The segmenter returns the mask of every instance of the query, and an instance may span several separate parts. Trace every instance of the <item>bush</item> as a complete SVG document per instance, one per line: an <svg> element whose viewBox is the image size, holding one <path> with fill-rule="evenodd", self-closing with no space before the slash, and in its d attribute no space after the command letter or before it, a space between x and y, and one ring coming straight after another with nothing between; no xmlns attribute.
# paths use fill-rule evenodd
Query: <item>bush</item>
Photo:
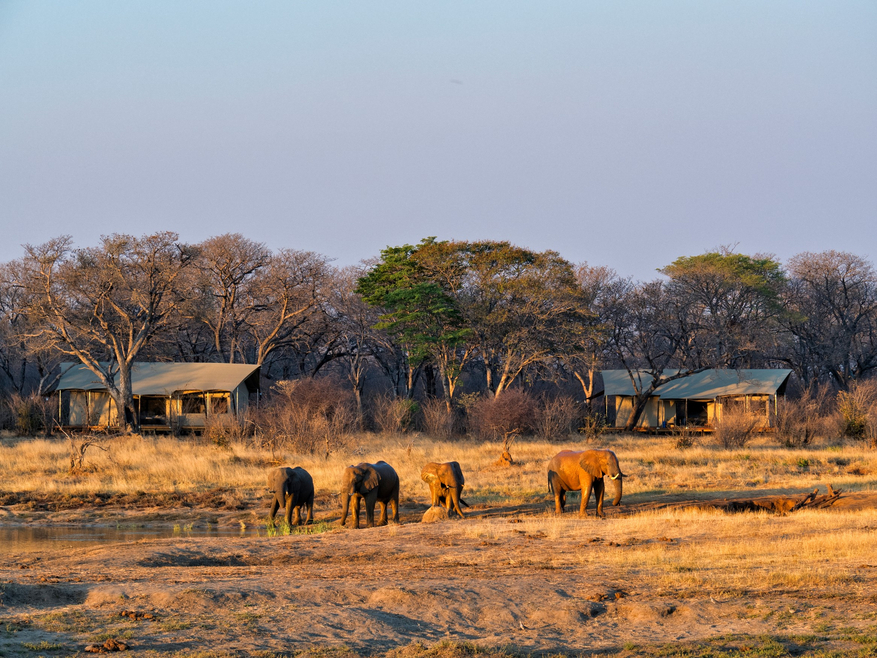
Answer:
<svg viewBox="0 0 877 658"><path fill-rule="evenodd" d="M536 417L536 404L531 395L516 389L506 389L497 397L482 397L469 407L469 431L479 438L493 440L506 437L512 434L524 434L532 431Z"/></svg>
<svg viewBox="0 0 877 658"><path fill-rule="evenodd" d="M19 436L35 436L41 434L50 434L55 423L55 405L36 394L25 396L14 392L5 402L4 424Z"/></svg>
<svg viewBox="0 0 877 658"><path fill-rule="evenodd" d="M239 417L234 414L219 414L207 416L204 432L204 438L220 447L228 447L233 443L239 443L252 434L252 424L246 417Z"/></svg>
<svg viewBox="0 0 877 658"><path fill-rule="evenodd" d="M828 387L822 386L806 390L797 398L784 400L780 402L776 420L776 440L785 447L794 448L804 447L810 445L818 438L829 438L833 431L832 427L834 423L829 408Z"/></svg>
<svg viewBox="0 0 877 658"><path fill-rule="evenodd" d="M424 431L431 437L447 440L451 438L455 435L459 425L457 414L452 410L448 410L445 400L434 399L428 400L421 405L421 412Z"/></svg>
<svg viewBox="0 0 877 658"><path fill-rule="evenodd" d="M396 434L406 432L413 428L420 407L416 401L405 398L399 398L388 395L383 395L376 397L372 403L372 417L377 428L383 433Z"/></svg>
<svg viewBox="0 0 877 658"><path fill-rule="evenodd" d="M534 427L535 433L540 439L551 440L558 437L564 439L577 430L582 413L581 406L573 397L560 395L555 397L543 397L535 409Z"/></svg>
<svg viewBox="0 0 877 658"><path fill-rule="evenodd" d="M873 446L877 447L877 392L877 381L866 381L864 382L853 382L848 391L840 391L837 396L838 409L841 417L841 430L843 435L850 438L867 440Z"/></svg>
<svg viewBox="0 0 877 658"><path fill-rule="evenodd" d="M324 449L327 455L345 443L358 424L355 402L352 392L331 379L309 379L279 382L272 388L270 401L256 413L255 425L264 446L273 450L288 446L295 450L312 453Z"/></svg>
<svg viewBox="0 0 877 658"><path fill-rule="evenodd" d="M578 429L580 434L584 435L589 442L595 441L601 437L607 427L606 418L604 414L592 411L590 411L582 417L580 426Z"/></svg>
<svg viewBox="0 0 877 658"><path fill-rule="evenodd" d="M744 447L752 437L756 430L763 421L762 415L745 411L741 406L726 403L723 407L721 420L716 423L715 436L718 443L727 449Z"/></svg>

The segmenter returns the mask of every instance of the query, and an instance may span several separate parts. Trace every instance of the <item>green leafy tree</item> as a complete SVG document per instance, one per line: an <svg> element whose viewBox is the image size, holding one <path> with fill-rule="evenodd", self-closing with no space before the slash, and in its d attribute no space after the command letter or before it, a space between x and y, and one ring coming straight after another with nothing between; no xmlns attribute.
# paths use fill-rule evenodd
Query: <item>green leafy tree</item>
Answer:
<svg viewBox="0 0 877 658"><path fill-rule="evenodd" d="M463 322L463 318L453 298L439 280L435 280L415 256L419 250L435 244L434 238L427 238L417 246L408 245L389 247L381 252L381 261L360 278L356 290L369 304L380 308L384 311L377 326L395 337L405 349L408 363L408 397L412 395L418 371L424 364L434 363L439 369L447 402L450 408L462 369L471 351L465 345L470 332Z"/></svg>

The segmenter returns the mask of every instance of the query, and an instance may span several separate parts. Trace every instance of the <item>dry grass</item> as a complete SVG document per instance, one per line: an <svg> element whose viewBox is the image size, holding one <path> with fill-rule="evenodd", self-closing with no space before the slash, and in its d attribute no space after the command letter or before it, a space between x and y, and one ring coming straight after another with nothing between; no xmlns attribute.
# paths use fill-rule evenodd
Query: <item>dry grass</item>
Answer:
<svg viewBox="0 0 877 658"><path fill-rule="evenodd" d="M871 594L862 590L862 567L874 568L874 543L877 538L877 510L846 512L804 511L783 518L767 513L730 515L714 510L698 510L689 508L653 512L601 522L568 515L559 518L549 514L522 518L511 525L507 520L473 520L452 525L454 534L501 543L519 533L567 547L549 554L553 569L584 568L593 573L607 572L636 586L645 577L652 595L684 599L707 595L718 600L729 597L788 594L827 597Z"/></svg>
<svg viewBox="0 0 877 658"><path fill-rule="evenodd" d="M265 487L265 471L276 463L301 465L313 474L318 494L337 491L340 474L348 464L384 459L396 468L403 482L402 498L427 503L427 490L418 476L425 462L457 460L463 466L467 482L466 498L471 503L525 504L547 499L545 465L560 450L603 446L615 450L625 474L625 501L632 502L663 493L713 492L804 489L827 483L848 490L874 489L877 484L877 453L859 443L842 447L779 448L768 437L756 437L745 449L729 450L709 445L677 450L674 438L618 435L604 436L599 444L562 444L539 440L521 439L511 448L516 464L507 468L494 467L500 449L496 442L433 440L426 436L361 434L327 457L308 454L278 453L274 462L270 451L246 443L235 443L224 449L203 440L130 436L106 440L106 451L89 449L82 474L69 475L69 444L66 440L9 438L0 440L0 489L15 492L103 493L162 492L201 492L219 487L262 492Z"/></svg>

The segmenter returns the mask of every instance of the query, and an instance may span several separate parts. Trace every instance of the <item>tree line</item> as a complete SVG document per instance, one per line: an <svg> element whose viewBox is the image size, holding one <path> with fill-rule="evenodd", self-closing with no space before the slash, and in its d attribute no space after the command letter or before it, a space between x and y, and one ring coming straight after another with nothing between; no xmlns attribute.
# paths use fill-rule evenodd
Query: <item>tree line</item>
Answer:
<svg viewBox="0 0 877 658"><path fill-rule="evenodd" d="M356 267L335 268L326 257L309 251L273 249L238 234L224 234L197 244L184 244L173 231L139 236L111 234L92 247L76 248L66 235L39 245L25 245L22 258L0 265L0 389L6 394L39 394L51 386L62 360L85 364L108 389L128 426L135 422L130 375L133 361L257 363L268 383L331 376L346 383L361 415L369 399L384 393L399 399L441 399L449 413L474 394L497 401L513 389L527 389L547 395L574 387L583 401L600 395L597 373L604 368L639 370L653 375L648 388L634 382L638 395L630 425L636 422L652 389L681 375L664 375L668 369L789 367L804 387L828 383L842 392L877 368L877 275L868 259L844 252L801 253L783 264L770 254L743 255L729 248L675 259L648 281L632 280L605 266L570 263L554 251L537 252L501 241L443 241L428 237L417 244L387 247L379 256Z"/></svg>

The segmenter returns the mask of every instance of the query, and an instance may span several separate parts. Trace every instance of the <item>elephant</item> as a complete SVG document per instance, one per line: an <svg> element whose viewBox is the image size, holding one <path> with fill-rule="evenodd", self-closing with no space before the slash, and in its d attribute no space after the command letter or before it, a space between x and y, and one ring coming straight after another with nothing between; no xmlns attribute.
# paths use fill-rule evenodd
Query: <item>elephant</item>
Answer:
<svg viewBox="0 0 877 658"><path fill-rule="evenodd" d="M285 522L290 526L301 524L301 507L306 505L307 511L306 525L313 522L314 487L312 476L302 467L281 467L269 471L269 488L274 494L269 517L272 523L279 508L285 507ZM293 509L295 514L294 520L292 519Z"/></svg>
<svg viewBox="0 0 877 658"><path fill-rule="evenodd" d="M353 498L353 528L359 528L360 499L365 501L367 527L374 527L374 511L376 502L381 504L381 514L379 525L388 524L388 505L393 504L393 522L399 523L399 478L394 469L384 461L380 461L375 464L363 463L347 467L343 473L341 494L343 511L341 521L342 527L346 524L349 508L350 499Z"/></svg>
<svg viewBox="0 0 877 658"><path fill-rule="evenodd" d="M621 503L623 474L620 469L616 455L611 450L588 450L584 451L563 451L554 456L548 464L548 491L554 493L556 514L562 514L565 506L566 491L581 491L580 515L585 516L592 490L596 501L596 516L603 518L603 502L605 490L603 476L608 475L615 485L615 497L612 503L615 507Z"/></svg>
<svg viewBox="0 0 877 658"><path fill-rule="evenodd" d="M429 462L422 468L421 479L426 482L430 488L432 506L445 506L450 514L452 504L461 518L466 518L460 506L469 506L462 498L462 492L465 481L462 471L458 462L457 461L442 463Z"/></svg>

